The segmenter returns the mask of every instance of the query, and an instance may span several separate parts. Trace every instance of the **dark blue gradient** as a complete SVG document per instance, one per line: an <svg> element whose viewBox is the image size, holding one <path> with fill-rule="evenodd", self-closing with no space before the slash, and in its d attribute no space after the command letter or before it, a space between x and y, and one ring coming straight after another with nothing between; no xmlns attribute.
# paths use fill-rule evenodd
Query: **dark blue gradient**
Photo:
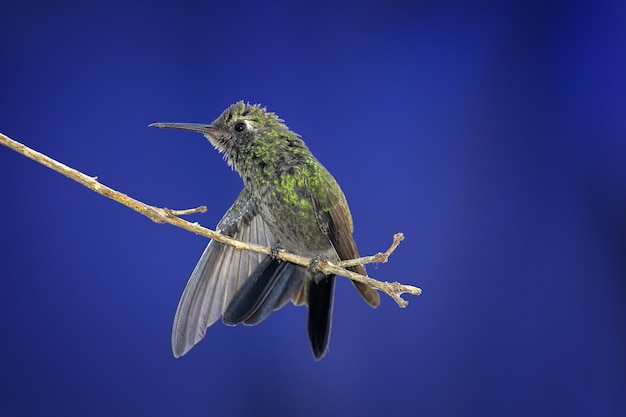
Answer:
<svg viewBox="0 0 626 417"><path fill-rule="evenodd" d="M203 342L182 359L174 359L170 346L171 323L180 294L208 240L168 225L159 225L15 153L0 146L0 328L0 416L625 416L626 402L626 7L623 2L510 2L506 3L406 2L126 2L6 1L0 6L0 131L149 204L180 209L206 204L209 212L188 217L212 228L239 193L242 182L201 135L147 128L151 122L210 122L237 99L261 103L281 116L339 181L351 205L360 252L370 254L386 249L396 231L407 237L388 263L367 268L372 277L418 285L425 291L402 310L386 295L377 311L369 308L345 279L338 279L333 331L329 352L322 362L314 362L306 336L306 309L287 306L256 327L212 326Z"/></svg>

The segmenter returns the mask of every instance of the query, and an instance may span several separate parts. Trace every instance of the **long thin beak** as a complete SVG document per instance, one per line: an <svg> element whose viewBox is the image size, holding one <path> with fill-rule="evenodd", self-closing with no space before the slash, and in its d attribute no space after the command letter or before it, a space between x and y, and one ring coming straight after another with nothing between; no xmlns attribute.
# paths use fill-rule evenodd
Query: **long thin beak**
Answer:
<svg viewBox="0 0 626 417"><path fill-rule="evenodd" d="M184 130L198 132L204 134L212 135L218 132L220 130L212 125L189 123L153 123L149 125L149 127L160 128L164 128Z"/></svg>

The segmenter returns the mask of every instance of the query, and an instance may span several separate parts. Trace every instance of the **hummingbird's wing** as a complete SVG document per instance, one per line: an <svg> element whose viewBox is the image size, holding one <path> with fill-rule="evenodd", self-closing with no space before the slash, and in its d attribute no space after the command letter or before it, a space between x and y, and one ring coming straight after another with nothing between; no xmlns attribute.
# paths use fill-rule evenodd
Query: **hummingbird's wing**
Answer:
<svg viewBox="0 0 626 417"><path fill-rule="evenodd" d="M329 218L328 236L341 260L355 259L359 257L358 249L352 235L353 231L353 225L352 220L345 197L342 193L339 197L340 202L334 205L328 210ZM377 307L380 302L380 297L377 291L365 284L356 281L352 281L359 293L368 304L373 307ZM362 265L347 268L362 275L367 275L365 269Z"/></svg>
<svg viewBox="0 0 626 417"><path fill-rule="evenodd" d="M257 267L268 256L245 250L237 250L231 246L211 241L206 248L191 275L179 302L174 321L172 335L172 347L175 358L182 356L204 337L207 328L221 317L233 296ZM274 246L275 240L269 228L258 213L254 201L245 187L235 202L217 225L217 231L239 240L266 246Z"/></svg>

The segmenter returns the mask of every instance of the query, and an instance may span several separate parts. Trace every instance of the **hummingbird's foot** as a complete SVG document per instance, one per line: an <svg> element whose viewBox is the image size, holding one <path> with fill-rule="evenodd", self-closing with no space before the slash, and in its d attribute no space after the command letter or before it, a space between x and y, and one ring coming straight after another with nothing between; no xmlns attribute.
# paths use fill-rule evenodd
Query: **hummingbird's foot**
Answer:
<svg viewBox="0 0 626 417"><path fill-rule="evenodd" d="M283 249L283 247L279 244L277 242L277 244L270 246L270 258L271 256L272 260L279 261L281 260L278 257L279 251Z"/></svg>
<svg viewBox="0 0 626 417"><path fill-rule="evenodd" d="M318 256L313 257L309 265L308 264L307 270L308 270L312 272L316 272L317 270L318 265L321 260L321 256L320 255L316 255Z"/></svg>

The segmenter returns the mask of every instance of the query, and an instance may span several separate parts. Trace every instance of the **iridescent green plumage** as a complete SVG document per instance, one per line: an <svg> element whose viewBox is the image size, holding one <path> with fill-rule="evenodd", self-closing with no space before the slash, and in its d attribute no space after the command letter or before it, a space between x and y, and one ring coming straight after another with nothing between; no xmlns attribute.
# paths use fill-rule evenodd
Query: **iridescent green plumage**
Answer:
<svg viewBox="0 0 626 417"><path fill-rule="evenodd" d="M217 226L219 231L245 241L284 248L291 252L306 256L331 260L357 258L358 252L352 236L353 229L352 218L343 192L333 177L315 158L298 135L288 129L278 117L260 106L239 102L226 109L212 125L178 124L153 124L154 127L176 128L201 132L224 156L227 161L243 178L244 190ZM335 277L312 272L305 268L246 251L240 251L211 241L198 263L181 298L175 319L172 340L175 356L183 355L204 336L207 328L221 316L226 324L255 324L288 301L309 306L309 336L315 357L320 359L327 350L330 332ZM374 307L379 303L378 293L364 284L354 283L365 300ZM364 267L358 266L352 270L365 274Z"/></svg>

